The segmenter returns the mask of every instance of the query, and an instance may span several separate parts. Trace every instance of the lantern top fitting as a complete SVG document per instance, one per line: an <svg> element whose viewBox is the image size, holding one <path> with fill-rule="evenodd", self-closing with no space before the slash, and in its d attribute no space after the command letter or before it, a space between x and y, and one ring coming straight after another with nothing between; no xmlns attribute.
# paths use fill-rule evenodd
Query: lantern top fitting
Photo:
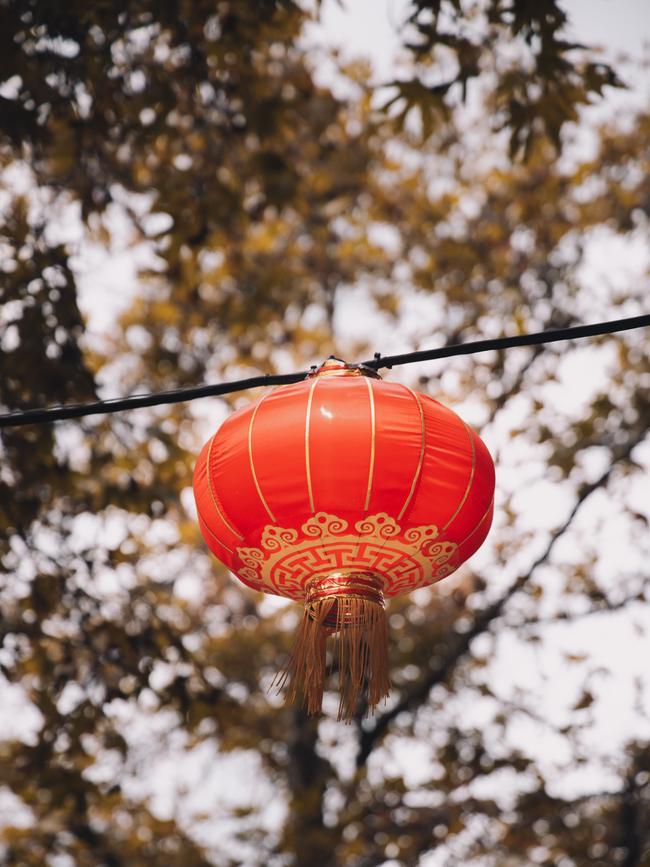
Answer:
<svg viewBox="0 0 650 867"><path fill-rule="evenodd" d="M320 366L314 366L305 378L308 380L322 376L366 376L375 379L382 379L377 371L367 365L355 364L350 364L342 359L330 355Z"/></svg>

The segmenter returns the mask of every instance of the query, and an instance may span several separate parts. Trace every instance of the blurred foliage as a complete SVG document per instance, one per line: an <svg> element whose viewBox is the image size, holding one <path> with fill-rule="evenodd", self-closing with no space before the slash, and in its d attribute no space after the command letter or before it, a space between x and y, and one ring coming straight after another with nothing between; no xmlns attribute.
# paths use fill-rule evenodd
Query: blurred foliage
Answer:
<svg viewBox="0 0 650 867"><path fill-rule="evenodd" d="M409 12L406 45L416 62L414 78L390 82L396 91L385 107L398 103L400 108L397 118L402 125L414 108L419 111L423 136L428 139L438 122L447 120L455 100L467 100L469 83L479 78L488 80L494 114L494 129L508 130L510 155L529 157L534 147L546 139L559 151L561 144L561 133L566 123L577 121L579 109L602 97L604 88L625 86L612 67L600 60L592 48L567 39L565 34L570 25L569 15L556 0L489 0L483 3L462 3L458 0L411 0ZM451 76L445 72L450 66L455 70Z"/></svg>
<svg viewBox="0 0 650 867"><path fill-rule="evenodd" d="M647 471L637 449L650 425L647 359L640 334L608 338L608 381L574 414L553 400L570 348L500 353L459 361L443 375L446 401L477 401L486 430L513 416L497 455L505 470L511 445L529 482L528 463L564 491L569 506L552 531L528 531L504 482L490 566L391 605L393 697L375 718L344 727L285 708L266 689L290 644L295 618L236 585L206 554L185 499L201 434L193 406L2 432L0 478L0 669L6 701L0 750L0 846L7 865L301 865L418 865L429 855L445 865L650 865L650 752L640 738L596 756L587 736L594 712L594 667L588 657L568 653L565 668L582 683L573 705L546 720L533 693L503 695L490 664L504 633L520 647L547 649L546 624L646 607L649 579L622 559L619 572L603 578L588 530L573 527L583 504L606 491L609 514L629 526L635 549L646 550L648 515L628 501L627 488ZM341 69L349 97L314 81L311 57L300 37L308 15L292 2L94 3L4 2L0 4L1 403L6 409L93 398L101 385L113 393L188 384L231 372L303 365L333 351L351 358L373 347L378 316L387 330L400 329L413 299L427 306L421 333L415 325L407 339L433 341L431 322L448 341L551 327L636 310L648 286L600 295L582 279L589 242L601 232L623 240L648 231L650 116L641 114L623 128L601 128L593 154L558 163L550 144L588 96L614 80L611 70L567 65L562 12L555 2L486 5L490 37L471 47L461 4L414 4L418 63L440 43L458 54L463 86L501 42L521 39L534 53L539 97L508 76L492 88L515 143L529 150L525 164L493 159L498 140L473 143L458 132L455 106L445 101L445 124L428 124L429 142L421 148L386 115L377 114L362 65ZM128 308L105 341L86 332L83 311L103 305L101 292L78 293L79 242L64 235L70 225L111 251L116 225L152 254ZM521 719L563 745L568 770L595 762L608 785L571 797L531 743L515 745L511 727ZM221 794L178 792L164 800L172 771L196 766L196 757ZM400 750L428 749L428 778L415 783L395 758ZM361 317L358 340L341 337L342 317ZM248 801L223 800L247 772ZM228 757L254 762L255 771L223 772ZM546 568L561 589L555 606L540 576ZM423 99L416 68L405 99ZM418 387L438 393L441 386L421 373ZM351 286L366 292L350 314ZM555 554L564 541L578 560ZM480 727L466 711L484 708ZM644 717L641 697L628 714Z"/></svg>

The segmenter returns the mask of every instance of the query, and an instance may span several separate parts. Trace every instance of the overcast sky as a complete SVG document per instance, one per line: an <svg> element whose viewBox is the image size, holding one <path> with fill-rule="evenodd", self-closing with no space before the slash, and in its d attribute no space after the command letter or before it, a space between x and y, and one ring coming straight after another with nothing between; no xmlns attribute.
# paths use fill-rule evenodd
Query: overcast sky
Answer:
<svg viewBox="0 0 650 867"><path fill-rule="evenodd" d="M409 6L409 0L323 0L321 23L317 25L320 39L332 45L343 46L354 56L364 55L370 58L379 76L390 76L399 44L399 29ZM620 52L640 53L644 44L650 40L650 2L646 0L567 0L561 5L569 12L571 24L569 35L578 41L602 46L611 57Z"/></svg>

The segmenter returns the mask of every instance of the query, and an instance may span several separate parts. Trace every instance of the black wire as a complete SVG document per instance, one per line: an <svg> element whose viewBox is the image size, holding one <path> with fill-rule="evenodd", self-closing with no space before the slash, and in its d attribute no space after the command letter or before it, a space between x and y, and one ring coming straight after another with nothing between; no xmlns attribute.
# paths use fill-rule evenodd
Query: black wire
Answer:
<svg viewBox="0 0 650 867"><path fill-rule="evenodd" d="M189 401L203 397L223 395L262 386L289 384L303 380L307 376L307 371L295 373L278 375L264 375L236 381L210 385L182 388L158 393L137 395L83 404L70 404L11 412L0 416L0 428L45 423L100 414L110 414L126 410Z"/></svg>
<svg viewBox="0 0 650 867"><path fill-rule="evenodd" d="M73 404L15 411L0 416L0 428L38 424L99 414L110 414L125 410L182 402L210 396L218 396L263 386L290 384L303 380L308 374L308 370L297 373L259 376L225 383L184 388L159 393L137 395L85 404ZM421 361L432 360L521 346L529 346L601 335L650 326L650 314L636 317L523 335L475 341L433 349L383 357L379 353L371 360L363 362L357 366L376 370Z"/></svg>
<svg viewBox="0 0 650 867"><path fill-rule="evenodd" d="M641 316L587 325L514 336L475 341L443 347L437 349L418 351L397 355L383 357L376 355L374 359L361 364L375 369L388 368L414 362L439 359L494 350L500 350L515 347L536 345L614 333L646 326L650 326L650 314Z"/></svg>

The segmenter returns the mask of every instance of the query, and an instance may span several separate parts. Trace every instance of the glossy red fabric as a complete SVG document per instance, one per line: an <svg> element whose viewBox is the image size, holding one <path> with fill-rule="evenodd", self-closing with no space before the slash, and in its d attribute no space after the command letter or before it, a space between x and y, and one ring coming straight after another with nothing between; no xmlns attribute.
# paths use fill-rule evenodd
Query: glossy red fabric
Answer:
<svg viewBox="0 0 650 867"><path fill-rule="evenodd" d="M370 571L380 576L387 596L434 582L453 571L477 549L485 538L491 523L495 479L493 462L482 440L456 414L433 399L403 385L365 376L339 362L327 362L316 376L297 384L279 387L228 418L202 450L195 469L194 489L201 530L211 551L245 583L257 590L302 599L310 579L340 570Z"/></svg>

